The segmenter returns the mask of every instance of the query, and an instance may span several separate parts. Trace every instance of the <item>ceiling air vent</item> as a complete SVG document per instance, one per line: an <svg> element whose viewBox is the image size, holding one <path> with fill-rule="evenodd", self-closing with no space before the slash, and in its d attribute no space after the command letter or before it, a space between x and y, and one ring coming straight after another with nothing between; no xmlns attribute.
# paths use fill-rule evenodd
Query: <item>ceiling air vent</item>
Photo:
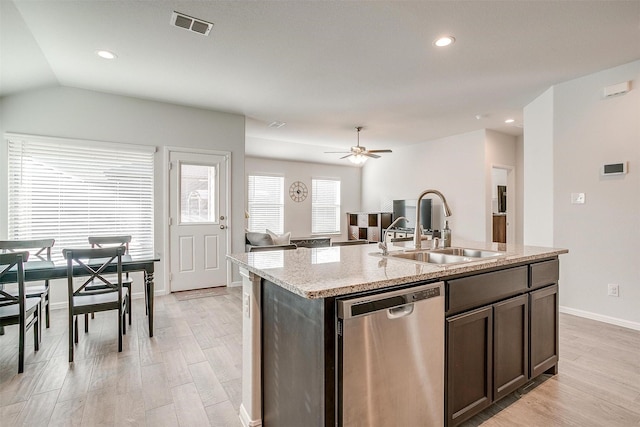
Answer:
<svg viewBox="0 0 640 427"><path fill-rule="evenodd" d="M171 18L171 25L181 28L203 35L208 36L214 24L191 17L187 15L173 11Z"/></svg>

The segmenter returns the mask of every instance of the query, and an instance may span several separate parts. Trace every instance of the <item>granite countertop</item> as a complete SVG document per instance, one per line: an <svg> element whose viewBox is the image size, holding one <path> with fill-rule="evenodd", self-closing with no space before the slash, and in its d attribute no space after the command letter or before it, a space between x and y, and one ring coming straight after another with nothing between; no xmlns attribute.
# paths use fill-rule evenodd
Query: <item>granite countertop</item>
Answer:
<svg viewBox="0 0 640 427"><path fill-rule="evenodd" d="M376 244L314 248L299 248L295 250L273 251L262 251L227 255L233 263L290 291L305 298L312 299L331 297L395 286L422 280L445 278L449 276L513 264L547 258L567 253L566 249L465 241L454 239L451 246L504 252L504 256L480 259L469 263L445 265L417 263L411 261L383 258ZM402 251L402 247L392 245L389 252Z"/></svg>

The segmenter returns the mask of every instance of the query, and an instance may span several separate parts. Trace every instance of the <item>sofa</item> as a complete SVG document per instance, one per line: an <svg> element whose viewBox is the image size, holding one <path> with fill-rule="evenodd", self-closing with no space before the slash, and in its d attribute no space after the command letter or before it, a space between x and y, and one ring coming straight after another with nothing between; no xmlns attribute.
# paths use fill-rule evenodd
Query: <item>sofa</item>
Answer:
<svg viewBox="0 0 640 427"><path fill-rule="evenodd" d="M288 236L280 236L282 239L278 244L274 243L274 240L271 234L259 232L251 232L247 231L245 234L245 252L250 252L253 250L278 250L297 249L296 245L291 243Z"/></svg>
<svg viewBox="0 0 640 427"><path fill-rule="evenodd" d="M245 251L250 252L253 248L254 252L258 247L261 250L270 250L265 248L271 248L271 250L276 250L295 249L299 247L315 248L322 247L327 247L331 245L331 238L329 237L318 236L297 238L293 238L287 237L288 233L282 236L276 236L280 241L276 244L273 239L273 234L258 232L253 232L245 231Z"/></svg>

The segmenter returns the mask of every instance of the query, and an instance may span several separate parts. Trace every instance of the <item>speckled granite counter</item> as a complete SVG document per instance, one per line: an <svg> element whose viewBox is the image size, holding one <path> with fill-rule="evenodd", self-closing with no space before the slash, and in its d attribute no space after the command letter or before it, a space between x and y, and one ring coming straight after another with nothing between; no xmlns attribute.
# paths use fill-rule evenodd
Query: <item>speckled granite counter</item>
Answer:
<svg viewBox="0 0 640 427"><path fill-rule="evenodd" d="M385 258L380 256L380 251L375 244L350 246L317 248L301 248L294 250L253 252L229 255L229 258L233 263L290 291L305 298L312 299L324 298L389 287L429 279L440 279L463 273L478 272L487 269L552 257L569 252L564 249L465 241L453 239L452 246L504 252L503 256L481 259L463 264L447 265L416 263L410 261ZM402 247L392 246L389 252L402 251Z"/></svg>

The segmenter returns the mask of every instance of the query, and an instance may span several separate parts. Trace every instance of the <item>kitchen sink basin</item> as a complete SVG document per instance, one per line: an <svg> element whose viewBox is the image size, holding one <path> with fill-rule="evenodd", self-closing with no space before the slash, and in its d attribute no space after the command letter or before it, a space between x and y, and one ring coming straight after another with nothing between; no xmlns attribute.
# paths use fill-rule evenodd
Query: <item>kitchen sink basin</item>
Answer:
<svg viewBox="0 0 640 427"><path fill-rule="evenodd" d="M389 253L388 257L398 259L422 263L443 264L454 264L470 262L486 259L494 259L504 254L500 252L467 248L455 248L448 248L428 250L420 250Z"/></svg>
<svg viewBox="0 0 640 427"><path fill-rule="evenodd" d="M503 253L499 252L484 250L465 248L451 247L449 248L437 249L430 251L433 253L445 254L450 255L477 258L482 258L498 256L503 255Z"/></svg>

